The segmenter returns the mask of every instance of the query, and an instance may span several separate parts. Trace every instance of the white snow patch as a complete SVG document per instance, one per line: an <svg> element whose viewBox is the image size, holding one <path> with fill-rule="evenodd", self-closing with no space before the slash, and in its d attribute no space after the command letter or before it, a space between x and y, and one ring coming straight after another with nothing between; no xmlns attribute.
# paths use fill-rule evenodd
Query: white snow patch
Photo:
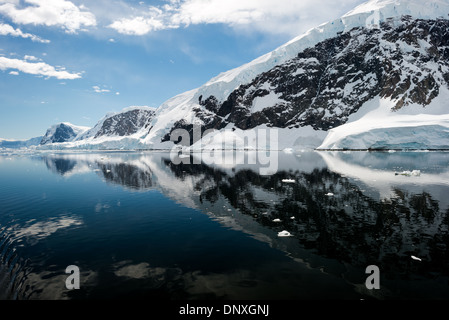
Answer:
<svg viewBox="0 0 449 320"><path fill-rule="evenodd" d="M280 103L285 101L279 98L280 94L273 92L275 91L270 91L270 93L269 94L262 97L256 97L253 101L251 108L251 113L254 113L259 112L266 108L272 107Z"/></svg>
<svg viewBox="0 0 449 320"><path fill-rule="evenodd" d="M283 230L285 231L278 232L278 237L290 237L292 236L290 232Z"/></svg>

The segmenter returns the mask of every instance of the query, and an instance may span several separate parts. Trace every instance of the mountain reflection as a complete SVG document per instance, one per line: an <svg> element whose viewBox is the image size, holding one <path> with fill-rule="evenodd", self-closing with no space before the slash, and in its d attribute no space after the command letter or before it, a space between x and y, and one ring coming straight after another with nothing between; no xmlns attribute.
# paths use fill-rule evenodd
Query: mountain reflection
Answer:
<svg viewBox="0 0 449 320"><path fill-rule="evenodd" d="M342 275L350 282L363 283L364 267L375 263L386 275L384 284L419 277L430 280L449 276L449 178L449 153L390 154L386 153L324 153L307 152L298 154L282 154L279 160L279 170L275 174L267 176L260 175L257 166L236 166L232 168L198 164L174 164L167 153L128 153L54 155L43 157L49 170L65 176L82 172L95 172L106 181L134 190L156 189L177 202L202 211L225 225L242 231L287 253L294 259L305 262L313 268L322 268L324 272ZM422 170L421 176L415 177L395 175L396 171L412 168ZM294 237L287 239L278 237L278 232L288 230ZM421 258L421 263L415 263L411 255ZM441 282L447 293L448 279Z"/></svg>

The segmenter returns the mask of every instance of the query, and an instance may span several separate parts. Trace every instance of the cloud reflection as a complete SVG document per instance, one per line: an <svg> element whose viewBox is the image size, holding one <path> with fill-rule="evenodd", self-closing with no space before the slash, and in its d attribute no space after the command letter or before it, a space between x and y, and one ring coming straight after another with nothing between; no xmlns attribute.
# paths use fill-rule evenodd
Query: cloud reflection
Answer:
<svg viewBox="0 0 449 320"><path fill-rule="evenodd" d="M35 244L40 240L49 236L55 233L59 230L67 228L74 226L79 226L83 224L82 220L78 218L67 216L63 216L59 217L53 218L47 221L43 221L35 222L35 220L31 220L26 224L27 226L18 228L13 231L14 237L16 239L20 239L24 238L31 244Z"/></svg>

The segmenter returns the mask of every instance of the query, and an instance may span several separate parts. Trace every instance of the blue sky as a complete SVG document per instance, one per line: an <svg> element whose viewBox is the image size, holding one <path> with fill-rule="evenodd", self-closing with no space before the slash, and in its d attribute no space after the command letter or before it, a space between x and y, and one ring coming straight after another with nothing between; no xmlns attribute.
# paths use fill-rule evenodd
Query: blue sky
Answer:
<svg viewBox="0 0 449 320"><path fill-rule="evenodd" d="M47 128L59 122L69 122L78 125L91 127L108 112L117 112L128 106L158 106L173 96L200 86L218 74L248 62L272 50L309 29L327 21L336 19L363 1L358 0L180 0L139 1L130 0L0 0L0 139L26 139L44 134Z"/></svg>

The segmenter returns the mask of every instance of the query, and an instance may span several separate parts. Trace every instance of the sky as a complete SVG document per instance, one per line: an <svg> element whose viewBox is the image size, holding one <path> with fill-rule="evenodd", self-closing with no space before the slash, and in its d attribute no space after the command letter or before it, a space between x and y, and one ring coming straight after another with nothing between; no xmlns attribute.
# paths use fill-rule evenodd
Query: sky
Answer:
<svg viewBox="0 0 449 320"><path fill-rule="evenodd" d="M338 18L364 1L360 0L151 0L144 1L129 0L0 0L0 138L23 140L43 135L50 126L62 122L69 122L76 125L92 127L109 112L118 112L129 106L146 106L157 107L173 96L199 87L220 73L242 65L276 48L308 30L321 24Z"/></svg>

